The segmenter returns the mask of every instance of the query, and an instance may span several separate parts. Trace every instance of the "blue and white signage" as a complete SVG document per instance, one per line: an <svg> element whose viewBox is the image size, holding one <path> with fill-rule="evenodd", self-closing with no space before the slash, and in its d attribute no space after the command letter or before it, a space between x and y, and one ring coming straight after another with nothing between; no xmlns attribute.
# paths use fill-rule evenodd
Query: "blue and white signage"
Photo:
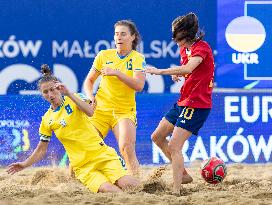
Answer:
<svg viewBox="0 0 272 205"><path fill-rule="evenodd" d="M216 74L218 87L243 88L249 89L254 88L272 88L272 59L270 55L272 47L271 41L272 29L271 23L268 16L271 16L272 10L272 1L253 1L235 0L226 2L222 0L218 2L218 23L217 46L218 50ZM230 84L230 79L232 80Z"/></svg>
<svg viewBox="0 0 272 205"><path fill-rule="evenodd" d="M272 161L271 155L272 151L272 131L271 127L272 119L272 96L268 93L215 93L213 96L214 107L207 121L199 132L199 136L193 136L185 143L183 151L185 162L190 162L197 159L202 160L212 156L217 156L226 162L266 163ZM12 162L25 159L35 148L39 141L38 130L42 115L47 109L49 105L39 96L9 96L1 97L0 110L0 165L6 165ZM137 96L138 123L137 132L136 152L141 164L156 164L168 162L168 160L163 154L159 148L152 143L150 137L164 114L179 97L175 94L146 94ZM54 164L65 165L68 159L62 146L54 136L49 145L48 155L45 160L41 161L38 165L43 165ZM106 143L118 149L115 138L111 134L105 138Z"/></svg>
<svg viewBox="0 0 272 205"><path fill-rule="evenodd" d="M192 11L196 12L199 17L201 25L207 32L206 39L215 50L216 36L216 12L208 12L210 9L216 11L216 0L209 1L209 9L206 2L201 0L193 1L166 0L159 3L155 0L143 1L122 0L106 1L94 0L68 1L63 0L31 1L26 0L18 1L11 0L9 1L1 1L0 23L1 27L0 32L0 95L13 94L23 94L36 93L37 88L36 83L40 76L39 71L41 64L48 63L53 70L54 75L64 82L72 91L81 92L84 79L90 69L95 56L101 50L115 47L113 39L114 31L114 25L118 20L129 19L135 21L143 40L138 50L145 55L147 64L163 68L169 67L173 64L179 64L179 48L171 38L171 23L176 17ZM148 76L144 91L150 93L178 92L169 76L152 77Z"/></svg>

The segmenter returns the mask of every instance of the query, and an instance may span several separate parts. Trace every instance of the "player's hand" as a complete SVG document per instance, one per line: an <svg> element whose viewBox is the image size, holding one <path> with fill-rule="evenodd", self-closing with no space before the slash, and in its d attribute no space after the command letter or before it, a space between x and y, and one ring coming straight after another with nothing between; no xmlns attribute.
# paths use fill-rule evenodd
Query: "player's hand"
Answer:
<svg viewBox="0 0 272 205"><path fill-rule="evenodd" d="M6 171L7 173L12 175L16 173L17 172L18 172L24 169L25 167L26 169L26 164L25 166L24 162L16 162L18 163L13 163L9 165L7 170Z"/></svg>
<svg viewBox="0 0 272 205"><path fill-rule="evenodd" d="M152 74L159 75L161 74L161 70L154 67L146 67L145 72L148 73Z"/></svg>
<svg viewBox="0 0 272 205"><path fill-rule="evenodd" d="M180 77L177 75L171 75L173 81L177 82L181 81Z"/></svg>
<svg viewBox="0 0 272 205"><path fill-rule="evenodd" d="M97 103L94 95L91 95L89 98L91 102L92 103L90 103L94 110L95 108Z"/></svg>
<svg viewBox="0 0 272 205"><path fill-rule="evenodd" d="M119 70L114 69L110 68L104 68L101 70L101 74L104 76L116 76L118 74Z"/></svg>
<svg viewBox="0 0 272 205"><path fill-rule="evenodd" d="M62 94L66 96L72 95L71 94L67 87L62 83L58 81L54 81L55 83L55 88L59 90L61 93Z"/></svg>

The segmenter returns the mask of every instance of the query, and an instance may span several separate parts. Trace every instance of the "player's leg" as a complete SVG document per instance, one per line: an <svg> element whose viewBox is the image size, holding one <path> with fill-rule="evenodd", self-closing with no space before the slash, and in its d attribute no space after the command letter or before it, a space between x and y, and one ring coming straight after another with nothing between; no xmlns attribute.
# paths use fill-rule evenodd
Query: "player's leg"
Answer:
<svg viewBox="0 0 272 205"><path fill-rule="evenodd" d="M96 162L96 160L92 163L88 163L83 166L79 168L74 169L76 178L91 191L95 193L100 192L121 192L122 190L117 186L112 183L111 182L109 178L102 172L100 171L93 167L95 167L99 164L101 164L101 158L99 158Z"/></svg>
<svg viewBox="0 0 272 205"><path fill-rule="evenodd" d="M113 148L109 147L108 148L103 154L103 157L107 160L100 164L99 168L103 174L107 177L112 184L115 184L122 189L125 189L131 187L135 187L139 185L140 181L136 178L127 174L127 170L125 170L120 161L116 152Z"/></svg>
<svg viewBox="0 0 272 205"><path fill-rule="evenodd" d="M104 139L108 133L108 132L110 129L109 122L111 121L112 117L112 112L108 112L108 111L103 112L99 110L95 110L94 114L93 115L90 119L90 122L94 127L99 135Z"/></svg>
<svg viewBox="0 0 272 205"><path fill-rule="evenodd" d="M167 158L171 161L171 157L168 148L168 143L167 136L171 135L172 132L179 116L181 111L181 107L176 104L178 103L175 103L165 115L154 132L153 132L151 136L152 140L163 152Z"/></svg>
<svg viewBox="0 0 272 205"><path fill-rule="evenodd" d="M180 167L183 171L184 165L183 156L181 155L181 151L184 143L189 137L192 133L197 136L199 130L203 125L207 118L210 112L209 108L206 109L185 107L181 107L181 114L180 114L175 126L172 137L169 143L169 150L171 153L173 169L173 175L176 179L174 182L174 186L176 190L177 190L180 185L180 181L180 177L184 177L183 178L181 182L184 183L188 180L189 182L192 180L190 176L185 174L186 170L182 173L177 171ZM175 159L173 157L174 155Z"/></svg>
<svg viewBox="0 0 272 205"><path fill-rule="evenodd" d="M152 141L160 148L167 158L171 161L171 157L170 153L168 149L168 143L167 136L171 135L172 132L174 128L174 125L167 120L168 119L163 118L160 122L158 126L152 134L151 137Z"/></svg>
<svg viewBox="0 0 272 205"><path fill-rule="evenodd" d="M136 128L135 124L131 119L125 118L124 119L120 119L113 129L113 132L118 142L119 148L119 150L125 161L127 169L129 174L134 175L138 175L139 173L139 164L138 160L136 156L135 146L136 140Z"/></svg>
<svg viewBox="0 0 272 205"><path fill-rule="evenodd" d="M177 120L182 111L182 108L176 104L174 104L171 108L166 114L165 116L160 122L158 126L154 132L153 132L151 137L153 142L161 149L167 158L171 161L172 161L171 156L169 150L167 136L171 135L171 133L172 133ZM182 183L185 184L190 183L194 180L193 179L187 172L185 168L184 168L182 172L183 172L183 176Z"/></svg>
<svg viewBox="0 0 272 205"><path fill-rule="evenodd" d="M192 133L191 132L179 127L175 127L173 132L172 137L169 142L169 150L171 157L172 161L173 177L173 190L175 193L179 193L180 191L182 181L183 177L183 172L179 171L182 170L184 170L184 161L183 157L181 153L182 148L186 140L190 137Z"/></svg>

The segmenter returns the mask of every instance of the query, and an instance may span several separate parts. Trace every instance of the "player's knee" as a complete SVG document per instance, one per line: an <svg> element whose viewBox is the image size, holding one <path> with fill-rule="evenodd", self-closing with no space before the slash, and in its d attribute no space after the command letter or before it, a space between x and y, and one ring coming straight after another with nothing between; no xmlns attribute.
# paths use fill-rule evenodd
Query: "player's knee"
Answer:
<svg viewBox="0 0 272 205"><path fill-rule="evenodd" d="M162 141L159 134L157 132L153 132L151 136L152 141L157 145L159 145L163 142Z"/></svg>
<svg viewBox="0 0 272 205"><path fill-rule="evenodd" d="M151 139L155 144L158 138L157 134L154 132L153 132L151 136Z"/></svg>

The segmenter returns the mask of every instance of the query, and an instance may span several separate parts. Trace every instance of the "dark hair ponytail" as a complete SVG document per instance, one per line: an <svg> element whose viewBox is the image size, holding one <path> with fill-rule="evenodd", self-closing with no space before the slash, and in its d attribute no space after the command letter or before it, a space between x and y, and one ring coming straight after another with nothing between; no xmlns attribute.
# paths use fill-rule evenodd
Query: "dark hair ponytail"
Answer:
<svg viewBox="0 0 272 205"><path fill-rule="evenodd" d="M193 13L191 12L186 15L177 17L172 23L172 36L175 41L179 41L184 39L189 42L197 41L203 39L204 35L205 35L204 31L200 30L199 28L198 17Z"/></svg>
<svg viewBox="0 0 272 205"><path fill-rule="evenodd" d="M54 76L52 75L50 67L46 64L42 64L44 65L41 65L41 70L42 76L38 82L38 88L40 88L41 84L47 82L54 81L58 81L58 79Z"/></svg>
<svg viewBox="0 0 272 205"><path fill-rule="evenodd" d="M50 76L51 75L51 71L48 65L46 64L42 64L41 67L41 72L43 76Z"/></svg>

